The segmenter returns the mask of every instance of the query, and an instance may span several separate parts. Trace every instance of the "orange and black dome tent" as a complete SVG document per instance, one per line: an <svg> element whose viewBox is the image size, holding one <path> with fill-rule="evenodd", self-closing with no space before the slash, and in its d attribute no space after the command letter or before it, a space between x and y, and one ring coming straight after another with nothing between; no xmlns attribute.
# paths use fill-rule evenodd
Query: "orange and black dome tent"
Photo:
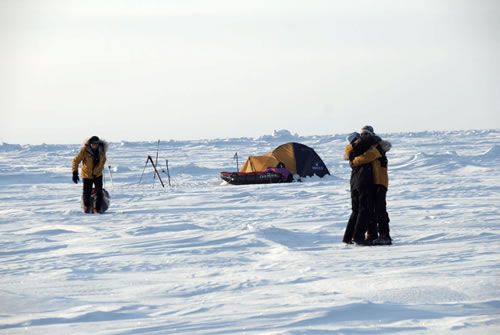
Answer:
<svg viewBox="0 0 500 335"><path fill-rule="evenodd" d="M311 148L303 144L291 142L279 146L270 152L260 156L249 156L240 170L240 172L261 172L270 167L277 167L282 164L293 174L297 174L302 177L317 175L317 176L322 177L325 175L330 174L325 164L316 152Z"/></svg>

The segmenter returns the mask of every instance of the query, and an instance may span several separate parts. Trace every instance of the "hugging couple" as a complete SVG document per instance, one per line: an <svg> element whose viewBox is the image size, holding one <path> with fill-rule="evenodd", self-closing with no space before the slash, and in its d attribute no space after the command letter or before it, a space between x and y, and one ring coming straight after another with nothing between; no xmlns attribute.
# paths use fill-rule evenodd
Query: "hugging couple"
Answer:
<svg viewBox="0 0 500 335"><path fill-rule="evenodd" d="M359 133L352 133L348 138L349 143L344 149L344 159L348 160L352 169L350 182L352 210L343 238L343 243L366 246L373 245L392 245L392 239L389 233L389 218L386 207L386 195L388 188L387 152L391 149L391 143L383 140L376 135L372 126L364 126Z"/></svg>

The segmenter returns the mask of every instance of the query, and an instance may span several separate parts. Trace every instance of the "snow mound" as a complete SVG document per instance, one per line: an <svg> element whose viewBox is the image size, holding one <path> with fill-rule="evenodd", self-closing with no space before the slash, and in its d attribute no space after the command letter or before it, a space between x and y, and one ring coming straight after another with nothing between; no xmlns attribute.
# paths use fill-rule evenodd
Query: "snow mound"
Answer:
<svg viewBox="0 0 500 335"><path fill-rule="evenodd" d="M297 134L292 134L289 130L283 129L281 130L274 130L272 135L265 135L258 138L258 140L274 142L279 141L285 142L296 141L300 140L302 138Z"/></svg>
<svg viewBox="0 0 500 335"><path fill-rule="evenodd" d="M189 163L191 164L177 166L168 168L170 169L171 176L172 175L186 174L189 175L209 175L218 174L221 170L217 168L211 168L199 166L198 165L194 163Z"/></svg>
<svg viewBox="0 0 500 335"><path fill-rule="evenodd" d="M488 150L482 154L477 156L476 159L484 160L489 161L493 159L494 160L498 160L500 157L500 145L495 145L491 147Z"/></svg>
<svg viewBox="0 0 500 335"><path fill-rule="evenodd" d="M133 171L136 169L133 169L127 166L120 166L114 165L116 166L111 166L111 171L114 173L123 173Z"/></svg>
<svg viewBox="0 0 500 335"><path fill-rule="evenodd" d="M495 145L487 150L485 153L478 155L460 155L455 151L448 151L441 153L433 153L419 152L405 162L394 165L391 166L391 169L408 169L415 168L432 169L446 171L460 169L472 166L480 167L484 165L491 165L492 162L498 161L500 154L500 146Z"/></svg>
<svg viewBox="0 0 500 335"><path fill-rule="evenodd" d="M3 142L1 142L0 145L0 152L2 152L13 151L22 149L22 146L18 144L11 144Z"/></svg>

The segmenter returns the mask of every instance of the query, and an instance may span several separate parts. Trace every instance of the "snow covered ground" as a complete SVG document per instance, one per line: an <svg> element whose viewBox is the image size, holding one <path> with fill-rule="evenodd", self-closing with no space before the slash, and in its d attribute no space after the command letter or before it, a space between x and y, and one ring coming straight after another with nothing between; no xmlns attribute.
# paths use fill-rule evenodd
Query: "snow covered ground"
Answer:
<svg viewBox="0 0 500 335"><path fill-rule="evenodd" d="M387 200L394 246L382 247L355 247L340 243L350 211L349 166L341 159L346 135L302 137L284 131L256 139L247 138L194 141L161 141L159 159L163 169L168 158L173 187L163 189L157 181L153 188L152 168L148 165L142 183L138 184L147 156L156 154L156 142L112 142L107 160L113 171L113 186L107 173L106 187L112 195L110 211L103 215L84 215L80 209L81 184L72 184L70 164L80 145L0 145L0 334L376 334L500 334L500 130L403 133L381 134L394 145L388 156L391 182ZM312 146L323 159L333 176L307 179L302 183L242 186L222 185L217 172L235 170L234 153L238 152L241 162L245 156L262 153L291 140Z"/></svg>

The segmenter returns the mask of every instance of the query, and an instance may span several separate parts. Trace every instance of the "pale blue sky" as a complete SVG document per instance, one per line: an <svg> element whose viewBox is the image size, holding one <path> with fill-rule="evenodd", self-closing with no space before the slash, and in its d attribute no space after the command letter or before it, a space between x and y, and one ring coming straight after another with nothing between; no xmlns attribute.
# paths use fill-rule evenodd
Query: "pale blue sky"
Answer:
<svg viewBox="0 0 500 335"><path fill-rule="evenodd" d="M0 142L17 143L78 143L88 136L97 135L112 141L134 140L223 138L270 134L275 129L287 129L300 135L348 133L365 124L372 124L378 132L500 128L500 1L423 0L419 1L383 0L316 1L312 0L216 1L92 0L88 1L50 0L38 1L0 0Z"/></svg>

